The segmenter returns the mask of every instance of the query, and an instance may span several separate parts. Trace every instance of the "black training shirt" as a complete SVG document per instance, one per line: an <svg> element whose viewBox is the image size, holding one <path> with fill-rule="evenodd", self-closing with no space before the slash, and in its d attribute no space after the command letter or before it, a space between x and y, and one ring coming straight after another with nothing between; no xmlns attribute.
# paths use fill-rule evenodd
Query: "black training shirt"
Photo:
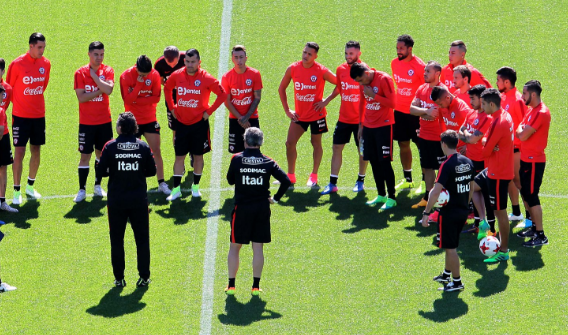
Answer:
<svg viewBox="0 0 568 335"><path fill-rule="evenodd" d="M469 201L470 183L474 177L474 170L472 161L468 158L458 153L455 153L448 157L444 163L440 166L436 182L441 184L449 193L449 201L447 205L443 207L444 210L457 209L469 210Z"/></svg>

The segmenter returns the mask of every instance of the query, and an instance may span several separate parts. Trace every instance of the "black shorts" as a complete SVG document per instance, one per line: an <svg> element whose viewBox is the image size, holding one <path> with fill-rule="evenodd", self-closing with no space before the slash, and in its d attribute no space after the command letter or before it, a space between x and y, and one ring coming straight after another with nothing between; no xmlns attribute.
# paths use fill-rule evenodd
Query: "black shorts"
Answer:
<svg viewBox="0 0 568 335"><path fill-rule="evenodd" d="M173 116L171 110L169 110L166 102L166 110L167 114L168 126L170 130L175 131L176 129L177 124L179 124L179 121L174 117ZM175 99L174 100L175 102Z"/></svg>
<svg viewBox="0 0 568 335"><path fill-rule="evenodd" d="M478 161L472 160L473 165L475 173L478 174L485 169L485 165L484 161Z"/></svg>
<svg viewBox="0 0 568 335"><path fill-rule="evenodd" d="M3 135L2 139L0 141L0 166L7 166L13 164L13 158L10 141L10 133Z"/></svg>
<svg viewBox="0 0 568 335"><path fill-rule="evenodd" d="M338 121L335 128L333 135L333 145L340 145L349 143L352 135L357 147L359 146L358 134L359 128L359 124L351 124L345 123Z"/></svg>
<svg viewBox="0 0 568 335"><path fill-rule="evenodd" d="M160 128L161 130L159 123L156 121L153 122L144 124L138 124L138 132L136 133L136 137L139 138L145 133L161 134L160 133Z"/></svg>
<svg viewBox="0 0 568 335"><path fill-rule="evenodd" d="M256 202L236 205L231 216L231 229L230 242L241 244L249 244L251 241L257 243L267 243L271 242L270 223L271 211L268 199L260 203Z"/></svg>
<svg viewBox="0 0 568 335"><path fill-rule="evenodd" d="M45 132L46 128L45 117L39 118L25 118L16 116L12 116L12 129L13 143L14 147L25 147L29 139L30 145L45 145Z"/></svg>
<svg viewBox="0 0 568 335"><path fill-rule="evenodd" d="M508 194L508 187L511 180L495 179L488 178L488 182L489 197L493 210L504 210L507 208Z"/></svg>
<svg viewBox="0 0 568 335"><path fill-rule="evenodd" d="M520 165L520 175L521 189L520 191L524 201L528 203L529 207L532 207L540 205L539 194L540 187L542 183L546 162L526 162L521 160Z"/></svg>
<svg viewBox="0 0 568 335"><path fill-rule="evenodd" d="M238 119L229 118L229 142L228 151L231 153L238 153L244 151L244 138L243 138L245 130L238 122ZM259 122L258 118L250 118L249 121L251 127L255 127L259 128Z"/></svg>
<svg viewBox="0 0 568 335"><path fill-rule="evenodd" d="M438 228L440 235L440 239L438 243L438 247L446 249L454 249L458 247L459 243L459 238L469 215L469 210L450 208L444 207L440 212L438 218Z"/></svg>
<svg viewBox="0 0 568 335"><path fill-rule="evenodd" d="M446 157L443 152L440 141L432 141L419 138L419 145L418 145L420 160L421 168L425 169L429 169L438 170L440 166L446 159Z"/></svg>
<svg viewBox="0 0 568 335"><path fill-rule="evenodd" d="M367 161L373 160L386 161L392 161L392 146L393 142L392 133L392 125L387 126L372 128L363 127L362 139L363 155L363 159Z"/></svg>
<svg viewBox="0 0 568 335"><path fill-rule="evenodd" d="M474 182L481 188L482 192L488 192L489 185L488 182L487 172L487 168L485 168L474 177Z"/></svg>
<svg viewBox="0 0 568 335"><path fill-rule="evenodd" d="M328 128L326 119L324 116L324 118L314 121L307 122L305 121L296 121L295 123L301 126L304 130L305 131L307 131L309 126L312 135L322 134L328 132Z"/></svg>
<svg viewBox="0 0 568 335"><path fill-rule="evenodd" d="M519 148L515 146L514 149L514 153L516 153L520 152L520 148Z"/></svg>
<svg viewBox="0 0 568 335"><path fill-rule="evenodd" d="M418 138L416 131L420 128L420 117L406 113L394 110L395 123L393 127L393 139L399 142L409 141L411 140L416 143Z"/></svg>
<svg viewBox="0 0 568 335"><path fill-rule="evenodd" d="M79 124L79 128L78 139L79 144L78 151L83 154L91 154L95 149L101 151L106 143L113 138L112 122L99 125L87 125Z"/></svg>
<svg viewBox="0 0 568 335"><path fill-rule="evenodd" d="M176 129L176 133L174 141L175 156L184 156L189 153L193 155L202 155L211 151L210 129L208 120L203 120L203 119L192 125L187 125L180 123L177 124Z"/></svg>

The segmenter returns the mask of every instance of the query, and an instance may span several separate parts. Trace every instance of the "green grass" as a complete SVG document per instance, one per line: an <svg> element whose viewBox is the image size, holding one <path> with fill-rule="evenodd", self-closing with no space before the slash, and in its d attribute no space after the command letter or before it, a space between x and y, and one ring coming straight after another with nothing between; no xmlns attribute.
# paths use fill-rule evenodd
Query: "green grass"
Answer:
<svg viewBox="0 0 568 335"><path fill-rule="evenodd" d="M252 278L250 247L243 249L235 299L224 296L232 191L222 191L217 250L212 325L212 334L381 333L523 333L536 326L552 334L566 332L567 283L562 270L568 266L565 254L568 239L565 179L563 147L568 123L563 91L567 16L566 5L523 1L473 2L365 1L234 1L230 44L244 43L249 53L249 65L261 70L265 86L259 111L267 142L262 150L286 167L284 144L288 122L281 107L276 89L287 66L300 58L304 43L314 39L321 47L318 60L332 70L343 61L343 46L349 38L362 42L363 60L374 67L389 72L397 35L409 32L417 42L413 52L426 61L432 59L447 63L448 43L461 38L468 44L468 60L494 82L497 68L512 65L518 72L517 88L533 77L544 83L543 99L553 113L542 201L550 245L539 250L522 248L519 239L511 237L511 261L497 265L484 265L473 236L464 236L460 247L465 291L459 294L441 294L431 279L443 267L443 254L432 245L435 228L422 228L416 222L421 211L408 208L420 197L405 192L398 195L399 206L390 213L381 213L363 203L376 195L373 189L359 195L345 189L330 197L302 188L291 191L273 210L273 243L266 246L266 261L261 284L265 292L258 299L249 297ZM203 68L217 76L223 1L123 2L44 1L31 3L19 2L4 7L0 54L8 62L26 51L29 33L40 30L47 36L47 56L52 62L52 76L47 92L47 144L44 148L36 189L49 199L25 202L17 215L1 214L6 237L0 245L1 278L19 289L0 296L0 334L162 334L199 333L200 325L204 255L210 192L197 201L188 197L169 205L161 195L151 194L151 243L153 284L146 290L135 290L137 276L134 243L131 231L126 234L127 287L123 291L112 289L112 273L105 202L88 199L86 203L74 204L71 197L77 190L77 103L72 84L74 70L87 63L87 45L98 39L106 45L106 63L115 69L116 78L143 53L155 60L166 45L200 49ZM347 145L339 185L351 188L357 171L357 155L353 145ZM157 114L164 127L162 145L166 177L170 179L174 155L162 101ZM307 135L299 143L298 184L305 183L311 168L311 148ZM223 177L230 158L223 138L223 167L212 167L207 154L202 188L208 189L212 169L220 169ZM324 136L325 155L320 171L320 184L326 184L331 154L331 132ZM118 86L110 99L114 120L123 109ZM328 106L328 125L333 129L339 105L338 99ZM395 148L395 171L397 178L403 177ZM419 164L414 160L414 176L418 179ZM7 197L12 197L10 170ZM156 179L149 179L149 188L157 187ZM93 172L87 189L92 192ZM369 174L366 186L375 184Z"/></svg>

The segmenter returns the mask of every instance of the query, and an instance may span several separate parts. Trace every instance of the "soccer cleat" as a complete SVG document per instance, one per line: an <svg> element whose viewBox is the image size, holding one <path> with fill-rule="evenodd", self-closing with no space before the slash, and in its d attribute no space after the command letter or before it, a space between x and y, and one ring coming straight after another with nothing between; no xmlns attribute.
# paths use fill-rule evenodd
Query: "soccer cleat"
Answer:
<svg viewBox="0 0 568 335"><path fill-rule="evenodd" d="M102 197L106 197L107 195L107 193L102 189L101 185L95 185L94 188L94 196Z"/></svg>
<svg viewBox="0 0 568 335"><path fill-rule="evenodd" d="M403 179L400 183L395 186L395 188L396 190L411 189L415 187L415 186L414 182L410 181L410 182L405 179Z"/></svg>
<svg viewBox="0 0 568 335"><path fill-rule="evenodd" d="M86 199L86 191L82 189L81 188L75 197L74 197L73 201L77 203L78 203Z"/></svg>
<svg viewBox="0 0 568 335"><path fill-rule="evenodd" d="M235 295L236 291L236 288L234 287L229 287L227 286L224 290L227 295Z"/></svg>
<svg viewBox="0 0 568 335"><path fill-rule="evenodd" d="M193 184L192 187L192 197L200 198L201 196L201 194L199 190L199 185L197 184Z"/></svg>
<svg viewBox="0 0 568 335"><path fill-rule="evenodd" d="M464 229L461 233L465 234L468 233L472 233L477 234L479 231L479 227L474 225L472 225L468 228Z"/></svg>
<svg viewBox="0 0 568 335"><path fill-rule="evenodd" d="M483 220L480 222L480 226L479 226L477 239L480 240L487 236L487 232L490 230L490 226L486 220Z"/></svg>
<svg viewBox="0 0 568 335"><path fill-rule="evenodd" d="M450 281L450 276L448 275L447 277L442 274L444 273L439 273L441 274L433 278L433 281L441 283L449 283Z"/></svg>
<svg viewBox="0 0 568 335"><path fill-rule="evenodd" d="M165 199L168 201L172 201L177 199L181 197L182 195L181 191L181 187L179 186L177 187L176 187L172 190L170 195Z"/></svg>
<svg viewBox="0 0 568 335"><path fill-rule="evenodd" d="M548 245L548 239L546 236L538 237L540 236L536 236L534 237L528 241L521 244L525 247L536 247L546 245Z"/></svg>
<svg viewBox="0 0 568 335"><path fill-rule="evenodd" d="M366 202L366 205L373 206L379 203L386 203L387 201L387 197L378 195L376 198L370 201Z"/></svg>
<svg viewBox="0 0 568 335"><path fill-rule="evenodd" d="M143 287L147 286L151 283L151 279L144 279L140 277L136 284L137 287Z"/></svg>
<svg viewBox="0 0 568 335"><path fill-rule="evenodd" d="M4 282L0 284L0 293L2 293L16 290L17 288L8 284Z"/></svg>
<svg viewBox="0 0 568 335"><path fill-rule="evenodd" d="M423 199L422 198L419 202L411 206L413 207L410 208L416 209L420 207L426 207L427 203L428 203L427 200Z"/></svg>
<svg viewBox="0 0 568 335"><path fill-rule="evenodd" d="M389 198L388 197L386 201L380 209L383 210L387 210L397 206L397 204L396 200Z"/></svg>
<svg viewBox="0 0 568 335"><path fill-rule="evenodd" d="M126 282L125 279L117 280L115 279L114 283L115 287L124 287L126 286Z"/></svg>
<svg viewBox="0 0 568 335"><path fill-rule="evenodd" d="M163 193L167 195L170 195L172 192L169 188L167 183L165 182L161 182L159 185L158 190Z"/></svg>
<svg viewBox="0 0 568 335"><path fill-rule="evenodd" d="M353 192L360 192L364 190L364 182L358 181L356 181L355 186L353 188Z"/></svg>
<svg viewBox="0 0 568 335"><path fill-rule="evenodd" d="M316 187L317 185L317 181L318 179L317 174L311 173L308 180L306 184L306 186L311 187Z"/></svg>
<svg viewBox="0 0 568 335"><path fill-rule="evenodd" d="M41 194L40 194L35 190L33 186L30 186L29 183L26 187L25 193L30 197L32 197L36 199L40 199L41 198Z"/></svg>
<svg viewBox="0 0 568 335"><path fill-rule="evenodd" d="M9 206L7 202L3 202L0 206L0 210L1 210L12 213L17 213L19 212L18 209L13 208L10 206Z"/></svg>
<svg viewBox="0 0 568 335"><path fill-rule="evenodd" d="M262 291L262 289L258 288L252 288L251 293L254 296L259 296Z"/></svg>
<svg viewBox="0 0 568 335"><path fill-rule="evenodd" d="M519 214L518 216L513 214L514 213L510 213L508 216L509 221L520 221L524 219L524 217L521 212L520 216Z"/></svg>
<svg viewBox="0 0 568 335"><path fill-rule="evenodd" d="M428 222L431 223L436 223L438 222L439 212L437 211L435 211L429 215L428 218Z"/></svg>
<svg viewBox="0 0 568 335"><path fill-rule="evenodd" d="M418 185L420 186L416 189L415 194L423 194L426 189L425 182L423 181Z"/></svg>
<svg viewBox="0 0 568 335"><path fill-rule="evenodd" d="M459 291L463 291L464 289L464 285L463 283L457 284L456 285L454 281L452 281L447 284L447 285L443 287L438 289L438 290L446 292Z"/></svg>
<svg viewBox="0 0 568 335"><path fill-rule="evenodd" d="M14 191L13 202L11 202L15 205L19 205L21 204L23 200L22 198L21 191Z"/></svg>
<svg viewBox="0 0 568 335"><path fill-rule="evenodd" d="M532 227L516 234L517 237L524 238L532 238L537 237L536 230L535 231Z"/></svg>
<svg viewBox="0 0 568 335"><path fill-rule="evenodd" d="M518 223L515 227L516 228L528 228L532 227L533 223L532 220L527 218L527 219L524 220Z"/></svg>
<svg viewBox="0 0 568 335"><path fill-rule="evenodd" d="M321 193L323 195L331 194L332 193L336 193L338 191L338 187L335 185L331 183L329 183L324 189Z"/></svg>
<svg viewBox="0 0 568 335"><path fill-rule="evenodd" d="M498 251L496 254L484 260L485 263L495 263L497 262L509 260L509 251L506 252Z"/></svg>

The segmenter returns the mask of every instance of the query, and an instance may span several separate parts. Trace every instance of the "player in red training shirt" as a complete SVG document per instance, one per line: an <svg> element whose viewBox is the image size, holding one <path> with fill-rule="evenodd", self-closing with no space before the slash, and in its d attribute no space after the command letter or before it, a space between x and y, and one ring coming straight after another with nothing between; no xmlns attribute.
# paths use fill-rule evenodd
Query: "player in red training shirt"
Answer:
<svg viewBox="0 0 568 335"><path fill-rule="evenodd" d="M296 182L295 172L296 168L297 151L296 146L303 133L311 128L311 142L313 149L313 168L306 186L312 187L317 186L317 175L323 154L321 140L322 134L328 132L326 117L327 113L325 108L319 109L315 104L323 100L325 81L336 86L336 77L331 71L321 64L315 61L318 57L319 45L314 42L308 42L303 49L302 60L291 64L287 69L279 87L280 100L287 116L291 119L286 142L286 151L288 166L288 176L292 183ZM290 109L288 104L286 90L292 80L294 84L294 92L295 110Z"/></svg>
<svg viewBox="0 0 568 335"><path fill-rule="evenodd" d="M396 103L394 113L395 123L393 126L393 138L398 142L400 151L400 158L403 169L404 179L395 187L398 189L407 189L415 187L412 177L412 153L410 145L411 140L418 145L418 140L417 131L420 127L420 117L415 115L410 114L410 106L413 100L417 90L424 82L424 73L425 63L418 57L413 54L412 50L414 45L414 41L410 35L402 35L398 37L396 46L397 54L397 58L393 59L391 63L391 68L396 87Z"/></svg>
<svg viewBox="0 0 568 335"><path fill-rule="evenodd" d="M439 108L441 113L442 119L445 125L445 128L458 132L465 120L467 116L472 110L467 103L449 92L447 87L443 86L437 86L432 89L431 98ZM464 142L460 140L458 143L457 151L464 155L466 150Z"/></svg>
<svg viewBox="0 0 568 335"><path fill-rule="evenodd" d="M13 143L15 149L13 169L14 187L14 197L13 204L17 205L22 203L20 184L23 166L23 161L28 141L30 142L30 150L31 156L29 166L29 174L25 192L30 197L38 199L42 196L33 188L39 167L41 146L45 144L45 106L44 93L48 85L51 65L49 60L43 56L46 45L46 38L40 33L33 33L29 39L29 51L15 59L9 66L6 81L13 89L12 129Z"/></svg>
<svg viewBox="0 0 568 335"><path fill-rule="evenodd" d="M7 212L18 213L17 209L11 207L5 200L5 196L7 184L7 166L12 164L13 162L12 152L10 144L10 137L7 122L6 110L10 103L9 96L6 92L4 85L9 86L7 83L0 83L0 209ZM4 71L5 65L4 59L0 58L0 79L1 79Z"/></svg>
<svg viewBox="0 0 568 335"><path fill-rule="evenodd" d="M89 64L83 66L76 71L74 77L74 87L79 103L79 134L78 138L79 144L78 149L81 155L78 168L79 184L79 191L73 201L80 202L86 198L86 184L89 172L89 165L93 151L95 152L95 172L101 156L101 152L105 144L113 138L113 134L109 101L109 95L113 92L114 84L114 71L111 67L104 64L104 44L98 41L90 43L88 48ZM101 186L102 175L95 174L94 196L106 197L106 193Z"/></svg>
<svg viewBox="0 0 568 335"><path fill-rule="evenodd" d="M516 89L515 85L517 78L516 70L510 67L502 67L497 72L497 87L501 94L502 100L501 107L511 115L515 129L517 129L524 117L526 113L527 108L523 100L521 93ZM511 201L513 212L509 214L509 220L523 220L524 218L520 210L519 199L519 191L521 187L519 171L520 167L520 150L521 140L515 137L514 142L514 165L515 176L509 187L509 196ZM527 223L530 227L530 216L527 216ZM530 215L529 210L526 208L526 214Z"/></svg>
<svg viewBox="0 0 568 335"><path fill-rule="evenodd" d="M471 76L470 85L473 86L480 84L482 84L489 88L492 86L487 79L475 68L470 64L466 62L465 57L467 50L465 43L460 40L458 40L451 43L449 51L449 64L442 69L440 81L447 86L452 94L456 89L453 82L453 74L454 68L460 65L465 65L471 70Z"/></svg>
<svg viewBox="0 0 568 335"><path fill-rule="evenodd" d="M263 86L261 76L259 71L246 65L248 59L245 46L237 45L232 49L232 60L234 67L222 76L221 84L228 95L225 105L229 111L229 132L228 151L232 154L244 151L244 133L247 128L252 127L260 128L259 124L257 108L261 100L261 95Z"/></svg>
<svg viewBox="0 0 568 335"><path fill-rule="evenodd" d="M520 149L521 153L520 173L521 181L521 193L525 203L525 207L529 209L531 220L531 227L524 231L516 235L522 238L532 238L522 244L529 248L548 244L548 238L545 236L543 228L543 216L542 209L538 195L543 178L546 162L545 150L547 146L551 119L549 108L541 101L541 97L542 88L540 82L536 80L530 80L524 85L522 96L525 104L529 107L522 122L520 124L516 131L516 138L520 139L521 143Z"/></svg>
<svg viewBox="0 0 568 335"><path fill-rule="evenodd" d="M136 119L138 126L138 130L136 137L141 138L143 135L153 152L157 171L156 175L158 182L158 190L168 196L171 192L164 178L163 160L161 155L160 126L157 120L156 113L157 104L160 100L161 90L161 79L158 72L152 68L152 61L145 55L140 55L136 61L136 65L124 71L120 77L120 83L121 93L124 103L125 111L132 112Z"/></svg>
<svg viewBox="0 0 568 335"><path fill-rule="evenodd" d="M227 94L217 79L201 68L200 53L195 49L186 50L184 61L185 67L172 73L164 87L164 92L167 104L173 115L177 120L175 141L174 188L166 200L173 201L181 196L181 180L185 171L184 160L188 153L194 156L192 197L200 197L199 184L203 172L204 162L203 155L211 151L210 130L208 119L227 98ZM217 96L212 106L208 105L211 91ZM167 93L176 90L176 99L175 103L172 95Z"/></svg>
<svg viewBox="0 0 568 335"><path fill-rule="evenodd" d="M470 83L471 77L471 71L466 65L460 65L454 68L453 77L453 83L456 90L453 94L460 99L465 102L471 108L470 98L469 91L471 87Z"/></svg>
<svg viewBox="0 0 568 335"><path fill-rule="evenodd" d="M370 69L366 64L354 63L351 68L350 77L360 84L360 116L359 137L364 161L370 161L377 189L378 195L374 200L368 201L367 205L383 204L380 210L386 210L396 206L395 175L392 166L392 148L393 140L394 108L396 101L396 95L392 78L385 72Z"/></svg>
<svg viewBox="0 0 568 335"><path fill-rule="evenodd" d="M345 46L345 58L346 62L336 68L337 85L333 92L323 101L316 104L316 109L320 110L326 107L330 101L340 94L341 100L338 120L333 135L333 151L331 165L330 183L324 189L321 194L323 195L338 192L337 183L339 173L342 163L342 153L346 144L350 142L350 138L353 137L356 147L359 148L359 140L358 136L359 126L359 120L360 92L359 83L355 82L350 76L350 70L353 63L361 63L360 57L361 53L360 48L360 43L356 41L348 41ZM363 160L363 156L359 155L359 171L357 180L353 189L354 192L359 192L364 190L364 180L368 162Z"/></svg>

